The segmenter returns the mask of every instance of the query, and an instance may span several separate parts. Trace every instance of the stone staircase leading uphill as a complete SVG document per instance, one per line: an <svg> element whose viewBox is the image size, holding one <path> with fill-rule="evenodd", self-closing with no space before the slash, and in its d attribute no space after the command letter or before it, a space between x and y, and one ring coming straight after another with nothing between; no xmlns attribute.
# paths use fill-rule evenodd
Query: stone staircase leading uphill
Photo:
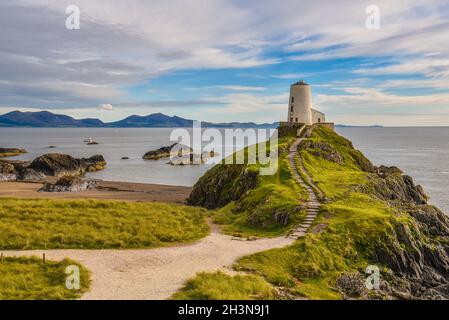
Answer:
<svg viewBox="0 0 449 320"><path fill-rule="evenodd" d="M307 210L307 214L303 221L287 235L287 237L296 239L305 235L317 216L321 205L317 196L315 192L319 193L320 199L324 198L324 195L314 183L311 178L308 174L303 165L302 161L301 156L298 152L298 147L301 142L304 138L300 137L291 145L289 152L289 161L295 180L308 192L309 198L306 204ZM299 164L302 166L302 172L306 177L308 181L304 181L304 178L300 175L295 159L296 155L298 155Z"/></svg>

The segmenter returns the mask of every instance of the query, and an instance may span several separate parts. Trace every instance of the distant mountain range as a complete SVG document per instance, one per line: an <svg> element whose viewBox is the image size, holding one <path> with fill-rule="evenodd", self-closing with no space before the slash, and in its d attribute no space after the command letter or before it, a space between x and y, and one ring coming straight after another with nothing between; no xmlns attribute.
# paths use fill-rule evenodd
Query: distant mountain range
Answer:
<svg viewBox="0 0 449 320"><path fill-rule="evenodd" d="M0 127L51 127L55 128L60 127L80 127L103 128L156 128L185 127L192 127L194 120L182 118L177 116L170 116L160 113L156 113L145 116L133 115L119 121L106 123L98 119L87 118L85 119L75 119L69 116L56 114L47 111L33 112L26 112L14 111L0 116ZM201 122L202 127L229 128L276 128L279 122L258 124L252 122L237 122L223 123ZM336 125L336 127L356 127L358 126ZM380 126L370 126L373 127L382 127Z"/></svg>
<svg viewBox="0 0 449 320"><path fill-rule="evenodd" d="M171 117L161 113L157 113L144 116L133 115L119 121L106 123L98 119L75 119L69 116L56 114L47 111L35 112L26 112L14 111L0 116L0 127L91 127L106 128L110 127L115 128L148 128L183 127L192 127L194 120L187 119L176 116ZM252 122L239 122L223 123L201 122L202 127L235 128L252 128L256 127L265 128L274 128L278 126L278 122L272 123L257 124Z"/></svg>

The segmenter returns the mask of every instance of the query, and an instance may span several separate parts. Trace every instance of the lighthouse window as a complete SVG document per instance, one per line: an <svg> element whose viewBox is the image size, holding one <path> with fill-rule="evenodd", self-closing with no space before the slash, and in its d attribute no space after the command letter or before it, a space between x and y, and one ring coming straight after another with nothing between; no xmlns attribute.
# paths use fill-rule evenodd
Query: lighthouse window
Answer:
<svg viewBox="0 0 449 320"><path fill-rule="evenodd" d="M297 123L298 122L298 118L295 118L295 122Z"/></svg>
<svg viewBox="0 0 449 320"><path fill-rule="evenodd" d="M293 122L293 118L290 118L290 122Z"/></svg>
<svg viewBox="0 0 449 320"><path fill-rule="evenodd" d="M294 97L291 97L291 103L294 103Z"/></svg>
<svg viewBox="0 0 449 320"><path fill-rule="evenodd" d="M293 105L291 105L290 111L293 112Z"/></svg>

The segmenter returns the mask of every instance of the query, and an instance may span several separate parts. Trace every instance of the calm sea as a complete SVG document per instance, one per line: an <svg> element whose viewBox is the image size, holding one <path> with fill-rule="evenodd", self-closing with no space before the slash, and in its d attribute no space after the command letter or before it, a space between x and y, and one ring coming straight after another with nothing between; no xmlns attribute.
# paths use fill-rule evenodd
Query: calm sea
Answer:
<svg viewBox="0 0 449 320"><path fill-rule="evenodd" d="M413 177L415 183L422 185L431 199L431 203L437 206L445 212L449 214L449 127L402 127L400 128L337 128L338 133L353 141L354 146L360 150L376 165L393 165L398 167L407 174Z"/></svg>
<svg viewBox="0 0 449 320"><path fill-rule="evenodd" d="M145 161L141 158L145 152L162 146L171 144L169 137L172 129L98 129L72 128L68 129L52 128L39 129L31 128L0 128L0 147L18 147L27 149L30 153L14 158L29 160L48 152L56 152L69 154L78 157L87 157L97 154L102 154L108 163L107 170L91 174L92 177L107 180L165 184L190 186L212 166L212 164L196 166L172 166L167 164L167 160ZM407 174L411 175L417 183L423 185L426 191L431 197L431 202L449 213L449 170L448 166L449 152L449 127L434 127L432 128L337 128L338 132L352 141L356 147L362 151L377 165L385 164L398 166ZM101 144L88 146L82 141L90 136ZM55 145L56 149L49 149L49 145ZM130 160L121 160L125 155Z"/></svg>

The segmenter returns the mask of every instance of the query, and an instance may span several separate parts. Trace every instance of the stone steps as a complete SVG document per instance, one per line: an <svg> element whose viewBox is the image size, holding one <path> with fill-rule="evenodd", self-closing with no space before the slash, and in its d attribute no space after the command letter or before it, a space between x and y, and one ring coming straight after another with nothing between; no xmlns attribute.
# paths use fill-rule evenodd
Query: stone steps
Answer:
<svg viewBox="0 0 449 320"><path fill-rule="evenodd" d="M290 165L293 171L293 175L297 182L308 192L309 196L309 200L306 205L306 209L307 215L296 228L291 231L286 237L294 239L297 239L306 235L308 230L311 226L319 213L321 205L315 193L314 189L308 184L312 182L311 177L307 176L307 182L303 180L302 176L300 175L295 162L295 155L296 155L298 146L302 139L301 138L296 140L294 144L290 147L290 151L289 158Z"/></svg>

